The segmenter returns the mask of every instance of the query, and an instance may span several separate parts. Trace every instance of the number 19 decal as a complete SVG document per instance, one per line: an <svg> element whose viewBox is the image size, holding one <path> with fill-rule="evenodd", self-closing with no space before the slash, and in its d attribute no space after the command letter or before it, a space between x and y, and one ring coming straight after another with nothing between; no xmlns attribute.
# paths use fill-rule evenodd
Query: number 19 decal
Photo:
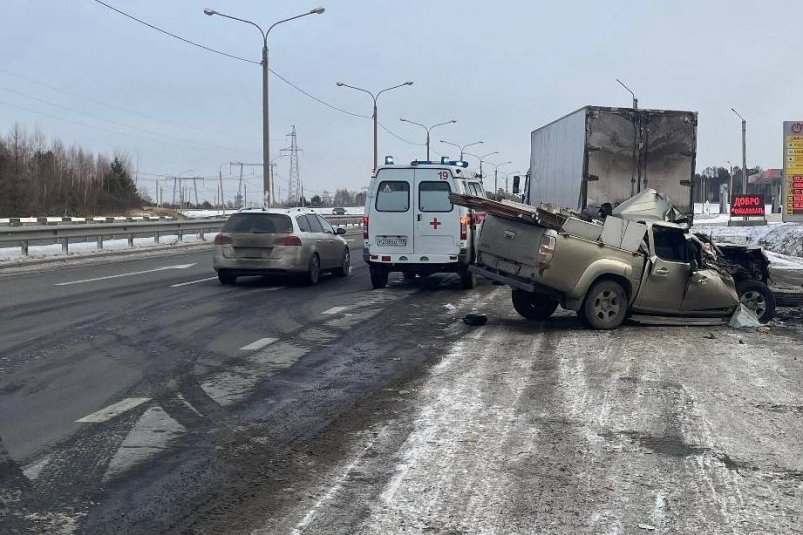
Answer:
<svg viewBox="0 0 803 535"><path fill-rule="evenodd" d="M442 180L448 180L449 178L449 172L444 170L439 172L439 178Z"/></svg>

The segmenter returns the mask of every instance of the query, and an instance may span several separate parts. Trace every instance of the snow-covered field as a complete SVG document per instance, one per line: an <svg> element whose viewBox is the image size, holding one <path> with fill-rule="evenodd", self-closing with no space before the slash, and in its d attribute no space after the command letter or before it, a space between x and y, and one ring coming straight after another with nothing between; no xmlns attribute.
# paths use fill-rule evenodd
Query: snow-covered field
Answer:
<svg viewBox="0 0 803 535"><path fill-rule="evenodd" d="M6 247L0 248L0 265L5 266L23 263L34 260L59 256L66 258L84 257L108 251L129 250L128 239L113 239L104 241L102 250L98 250L94 240L84 243L69 243L69 254L63 255L61 244L45 245L30 245L28 256L23 255L19 247ZM182 242L179 242L177 235L160 235L160 244L156 245L153 238L134 238L134 249L147 249L168 248L180 243L194 243L202 241L197 234L185 233ZM207 233L206 237L210 241L214 237L214 233Z"/></svg>
<svg viewBox="0 0 803 535"><path fill-rule="evenodd" d="M736 226L730 227L725 224L702 224L698 221L694 228L709 234L717 241L725 241L745 245L759 245L770 251L785 255L803 257L803 224L795 223L770 223L764 226L748 227L740 227Z"/></svg>

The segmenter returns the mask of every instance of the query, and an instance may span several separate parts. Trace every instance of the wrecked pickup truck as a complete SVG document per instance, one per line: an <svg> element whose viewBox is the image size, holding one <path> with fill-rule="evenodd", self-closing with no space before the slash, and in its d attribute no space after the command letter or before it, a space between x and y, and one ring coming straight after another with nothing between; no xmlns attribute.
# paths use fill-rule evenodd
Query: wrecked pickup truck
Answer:
<svg viewBox="0 0 803 535"><path fill-rule="evenodd" d="M687 225L674 222L681 219L670 201L649 188L622 203L603 221L591 220L582 214L547 204L538 207L454 194L450 195L451 202L486 212L476 251L476 264L470 268L480 276L512 286L512 305L521 316L533 320L545 320L560 306L577 312L583 324L594 329L614 329L628 318L644 323L718 325L732 315L741 302L750 307L765 321L771 318L769 307L756 311L756 288L763 287L764 295L772 295L761 281L751 279L741 295L734 279L724 265L724 255L717 256L715 246L689 232Z"/></svg>

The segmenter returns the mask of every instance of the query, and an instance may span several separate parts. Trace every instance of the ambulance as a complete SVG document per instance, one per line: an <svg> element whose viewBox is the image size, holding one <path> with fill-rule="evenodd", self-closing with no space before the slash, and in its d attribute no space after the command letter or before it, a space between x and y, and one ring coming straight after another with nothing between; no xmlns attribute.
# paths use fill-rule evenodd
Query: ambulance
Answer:
<svg viewBox="0 0 803 535"><path fill-rule="evenodd" d="M373 176L367 193L363 229L364 244L363 257L369 266L372 285L375 289L386 287L390 272L401 272L405 278L426 277L435 273L458 273L464 290L476 286L476 275L468 269L475 259L475 239L483 214L474 212L470 209L452 204L448 198L451 192L485 197L481 180L467 170L468 164L464 161L451 161L444 157L441 161L414 161L407 165L395 165L392 157L387 157L383 166L379 167Z"/></svg>

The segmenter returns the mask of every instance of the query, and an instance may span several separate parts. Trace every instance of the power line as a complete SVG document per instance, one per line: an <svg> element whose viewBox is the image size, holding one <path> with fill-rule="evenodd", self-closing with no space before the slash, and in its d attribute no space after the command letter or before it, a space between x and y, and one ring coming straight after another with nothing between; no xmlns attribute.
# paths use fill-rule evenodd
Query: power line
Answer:
<svg viewBox="0 0 803 535"><path fill-rule="evenodd" d="M0 68L0 72L27 82L38 85L63 94L83 99L105 107L149 119L157 121L182 128L187 128L202 132L219 135L223 132L203 129L190 125L185 125L115 105L84 95L73 92L36 80ZM229 137L238 137L244 139L255 140L251 137L226 132L225 135Z"/></svg>
<svg viewBox="0 0 803 535"><path fill-rule="evenodd" d="M398 135L386 127L381 123L376 123L384 130L393 136L402 141L408 144L415 146L426 146L426 143L419 143L413 142Z"/></svg>
<svg viewBox="0 0 803 535"><path fill-rule="evenodd" d="M197 47L226 57L253 64L262 64L258 61L250 60L209 47L182 37L149 23L112 6L100 0L93 0L97 3L124 16L159 32L182 41L189 44Z"/></svg>
<svg viewBox="0 0 803 535"><path fill-rule="evenodd" d="M11 89L0 87L0 90L42 103L69 111L92 119L109 123L121 127L139 131L156 136L162 136L198 145L198 148L221 150L232 152L249 153L251 152L229 147L208 145L196 142L193 140L140 128L131 126L112 120L100 118L73 108L22 93Z"/></svg>
<svg viewBox="0 0 803 535"><path fill-rule="evenodd" d="M129 133L122 132L94 125L90 125L82 122L69 119L60 116L18 105L10 103L0 100L0 104L32 113L52 118L61 121L92 129L100 130L105 132L162 144L166 144L189 149L203 151L207 151L210 149L199 147L186 145Z"/></svg>

